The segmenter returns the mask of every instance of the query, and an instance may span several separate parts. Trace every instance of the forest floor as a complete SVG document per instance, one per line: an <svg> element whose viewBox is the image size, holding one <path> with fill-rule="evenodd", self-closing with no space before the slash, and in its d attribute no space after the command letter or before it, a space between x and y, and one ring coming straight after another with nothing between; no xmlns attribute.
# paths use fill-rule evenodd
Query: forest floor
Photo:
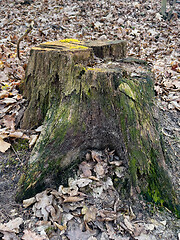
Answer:
<svg viewBox="0 0 180 240"><path fill-rule="evenodd" d="M170 20L164 20L160 14L160 1L153 0L149 1L140 0L136 1L124 0L120 1L114 0L91 1L87 0L60 0L0 0L0 25L1 29L0 36L0 157L0 239L31 239L40 240L44 239L97 240L116 239L163 240L176 239L180 240L180 221L167 209L160 209L154 205L147 203L142 199L137 199L135 195L133 200L122 201L113 186L111 179L107 177L107 182L100 181L92 186L92 182L81 182L81 173L88 174L89 171L94 171L98 179L99 165L94 163L96 158L103 158L103 164L108 165L108 172L103 172L104 176L112 175L113 167L108 162L109 153L92 151L91 161L87 164L86 157L84 165L80 165L76 177L76 188L71 178L68 188L61 186L58 191L50 189L31 199L33 208L26 203L27 207L15 202L15 196L19 180L27 163L31 150L39 131L20 129L20 121L27 102L19 92L20 81L25 77L25 70L28 60L30 48L43 42L69 38L84 40L110 40L123 39L128 41L128 56L136 57L147 61L151 66L155 79L155 102L158 110L155 116L159 123L159 129L164 139L164 149L168 156L167 166L169 175L178 194L180 197L180 165L179 161L180 151L179 133L180 127L179 113L180 109L180 23L180 3L176 3ZM20 44L20 54L22 61L17 58L16 48L18 39L23 35L32 21L34 21L34 28ZM87 185L93 189L93 196L85 195L84 189ZM106 210L102 208L97 215L98 206L103 206L107 203ZM81 192L77 199L73 193L77 191ZM167 13L172 8L168 4ZM63 206L62 199L68 201ZM66 199L70 195L72 199Z"/></svg>

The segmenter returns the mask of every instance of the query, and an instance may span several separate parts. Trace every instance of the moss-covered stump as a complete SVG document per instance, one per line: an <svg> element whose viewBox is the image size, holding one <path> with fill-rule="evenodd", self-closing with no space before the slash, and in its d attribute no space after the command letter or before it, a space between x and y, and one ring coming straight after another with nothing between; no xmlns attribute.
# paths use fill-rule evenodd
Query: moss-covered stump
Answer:
<svg viewBox="0 0 180 240"><path fill-rule="evenodd" d="M68 169L85 155L87 149L103 149L107 148L114 150L128 170L128 174L123 181L127 181L137 192L143 194L147 199L165 206L177 213L177 200L166 170L164 157L162 151L156 124L153 118L153 79L147 66L136 59L127 59L108 63L104 61L98 65L93 58L94 51L99 51L99 57L118 60L125 57L126 49L126 43L121 41L112 42L108 41L103 43L99 42L85 43L70 39L46 43L32 49L26 74L26 78L23 85L24 93L29 102L21 125L26 128L33 128L43 123L43 129L32 153L27 171L22 177L21 188L17 195L18 200L32 195L43 188L51 186L54 181L58 182L64 171L68 178ZM117 188L121 188L122 180L117 178L113 180ZM129 187L126 192L130 191Z"/></svg>

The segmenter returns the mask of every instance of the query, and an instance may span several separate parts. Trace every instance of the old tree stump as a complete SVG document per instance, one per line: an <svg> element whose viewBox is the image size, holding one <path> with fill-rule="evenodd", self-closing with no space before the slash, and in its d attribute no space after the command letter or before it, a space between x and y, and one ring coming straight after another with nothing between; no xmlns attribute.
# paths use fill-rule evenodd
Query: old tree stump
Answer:
<svg viewBox="0 0 180 240"><path fill-rule="evenodd" d="M44 43L37 47L32 48L23 86L23 94L28 100L28 105L22 121L22 127L27 129L36 127L43 124L43 130L32 152L27 171L21 178L21 188L17 194L17 200L29 197L46 187L50 187L55 183L59 184L62 179L69 176L73 166L81 161L89 149L103 149L107 148L114 150L128 171L123 179L113 178L115 186L127 196L132 188L143 195L148 199L167 207L178 214L178 205L176 196L166 171L166 165L156 123L153 117L153 78L147 65L141 60L125 58L126 52L126 41L100 41L86 42L70 39L57 41Z"/></svg>

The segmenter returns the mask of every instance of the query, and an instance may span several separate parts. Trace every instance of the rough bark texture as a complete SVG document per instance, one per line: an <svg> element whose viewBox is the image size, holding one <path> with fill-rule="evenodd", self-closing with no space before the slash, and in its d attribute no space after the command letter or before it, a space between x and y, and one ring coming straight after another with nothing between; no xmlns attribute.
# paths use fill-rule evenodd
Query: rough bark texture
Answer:
<svg viewBox="0 0 180 240"><path fill-rule="evenodd" d="M156 124L153 117L153 80L148 67L136 59L125 59L126 45L125 41L90 42L86 43L71 39L47 43L32 49L24 84L24 94L30 102L22 120L22 128L34 128L43 123L43 129L38 141L34 147L27 172L22 178L21 189L17 195L17 200L30 196L40 189L51 186L53 181L60 179L63 172L68 176L68 169L82 159L88 149L103 149L108 148L115 150L120 159L128 169L128 175L123 179L114 178L114 182L119 191L130 186L138 192L143 194L147 199L166 206L176 213L178 212L177 200L166 170L165 163ZM115 61L96 63L93 57L93 52L99 57Z"/></svg>

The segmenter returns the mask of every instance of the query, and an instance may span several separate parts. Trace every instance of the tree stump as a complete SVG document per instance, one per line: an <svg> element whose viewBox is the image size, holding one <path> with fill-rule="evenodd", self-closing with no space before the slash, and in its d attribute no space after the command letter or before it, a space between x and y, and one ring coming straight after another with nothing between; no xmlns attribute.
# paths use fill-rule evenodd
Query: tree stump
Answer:
<svg viewBox="0 0 180 240"><path fill-rule="evenodd" d="M16 196L18 200L28 197L45 188L52 186L52 182L58 182L62 175L68 177L71 167L81 161L89 149L103 149L108 148L115 151L123 165L128 169L128 175L123 179L115 179L115 186L120 189L127 182L126 190L127 194L131 188L142 194L148 199L165 206L177 213L177 200L166 170L166 165L155 120L152 113L154 109L153 100L154 93L153 88L153 79L149 68L144 62L137 59L126 58L126 41L105 41L83 42L71 39L45 43L37 47L32 48L22 92L28 100L28 106L23 118L22 128L35 128L43 123L43 130L32 152L28 168L22 179L21 188Z"/></svg>

